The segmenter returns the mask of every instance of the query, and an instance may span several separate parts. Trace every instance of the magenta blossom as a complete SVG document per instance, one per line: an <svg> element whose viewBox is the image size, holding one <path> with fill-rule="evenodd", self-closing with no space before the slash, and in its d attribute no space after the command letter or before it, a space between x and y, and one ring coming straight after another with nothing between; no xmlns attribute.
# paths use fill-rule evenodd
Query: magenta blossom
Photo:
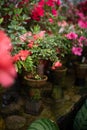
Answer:
<svg viewBox="0 0 87 130"><path fill-rule="evenodd" d="M79 19L84 19L85 17L83 13L81 12L77 12L77 15L81 18Z"/></svg>
<svg viewBox="0 0 87 130"><path fill-rule="evenodd" d="M45 1L44 0L40 0L38 3L39 6L44 7Z"/></svg>
<svg viewBox="0 0 87 130"><path fill-rule="evenodd" d="M74 55L81 56L82 54L83 49L80 47L72 47L72 52Z"/></svg>
<svg viewBox="0 0 87 130"><path fill-rule="evenodd" d="M52 0L48 0L46 3L46 5L50 7L54 7L54 1Z"/></svg>
<svg viewBox="0 0 87 130"><path fill-rule="evenodd" d="M79 20L78 23L79 27L82 28L87 29L87 21Z"/></svg>
<svg viewBox="0 0 87 130"><path fill-rule="evenodd" d="M76 33L72 32L71 32L65 36L67 37L67 38L71 40L77 39L78 35Z"/></svg>
<svg viewBox="0 0 87 130"><path fill-rule="evenodd" d="M80 47L84 47L82 46L84 45L86 41L86 37L82 36L78 39L79 45Z"/></svg>
<svg viewBox="0 0 87 130"><path fill-rule="evenodd" d="M52 8L52 13L55 17L56 16L58 15L57 10L53 9Z"/></svg>
<svg viewBox="0 0 87 130"><path fill-rule="evenodd" d="M60 0L56 0L58 6L62 5L61 4L61 1Z"/></svg>
<svg viewBox="0 0 87 130"><path fill-rule="evenodd" d="M52 18L50 18L48 19L50 23L53 23L54 22Z"/></svg>

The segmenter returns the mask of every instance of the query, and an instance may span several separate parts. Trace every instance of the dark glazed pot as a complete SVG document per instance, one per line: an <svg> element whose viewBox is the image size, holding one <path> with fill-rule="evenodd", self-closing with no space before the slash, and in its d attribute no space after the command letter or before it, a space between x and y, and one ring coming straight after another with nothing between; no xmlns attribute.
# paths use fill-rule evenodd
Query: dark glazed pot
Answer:
<svg viewBox="0 0 87 130"><path fill-rule="evenodd" d="M87 64L80 64L76 63L75 66L75 83L73 83L77 86L85 86L86 82L87 72Z"/></svg>

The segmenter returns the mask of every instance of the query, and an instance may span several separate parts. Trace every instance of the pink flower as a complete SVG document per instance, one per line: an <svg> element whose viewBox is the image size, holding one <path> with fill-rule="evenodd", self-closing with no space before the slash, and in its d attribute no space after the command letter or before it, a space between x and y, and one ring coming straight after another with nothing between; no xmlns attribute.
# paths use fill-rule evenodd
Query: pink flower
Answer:
<svg viewBox="0 0 87 130"><path fill-rule="evenodd" d="M54 63L52 67L52 69L55 69L62 66L62 63L59 61L58 61Z"/></svg>
<svg viewBox="0 0 87 130"><path fill-rule="evenodd" d="M60 0L55 0L57 1L57 5L60 6L61 4Z"/></svg>
<svg viewBox="0 0 87 130"><path fill-rule="evenodd" d="M52 66L52 70L55 70L55 68L56 67Z"/></svg>
<svg viewBox="0 0 87 130"><path fill-rule="evenodd" d="M45 33L45 31L41 31L37 34L33 35L34 40L41 39L44 37Z"/></svg>
<svg viewBox="0 0 87 130"><path fill-rule="evenodd" d="M54 22L52 18L50 18L48 19L50 23L53 23Z"/></svg>
<svg viewBox="0 0 87 130"><path fill-rule="evenodd" d="M46 2L46 6L47 5L51 7L55 6L54 5L54 1L53 0L49 0Z"/></svg>
<svg viewBox="0 0 87 130"><path fill-rule="evenodd" d="M87 21L79 20L78 23L79 27L86 29L87 29Z"/></svg>
<svg viewBox="0 0 87 130"><path fill-rule="evenodd" d="M77 15L82 19L86 18L85 17L83 13L81 12L77 12Z"/></svg>
<svg viewBox="0 0 87 130"><path fill-rule="evenodd" d="M80 48L81 47L83 47L84 42L85 44L86 38L83 36L81 36L78 40Z"/></svg>
<svg viewBox="0 0 87 130"><path fill-rule="evenodd" d="M26 41L28 37L32 36L32 33L30 32L28 32L24 34L19 37L22 42L25 42Z"/></svg>
<svg viewBox="0 0 87 130"><path fill-rule="evenodd" d="M81 42L85 40L87 39L83 36L82 35L79 39L79 42Z"/></svg>
<svg viewBox="0 0 87 130"><path fill-rule="evenodd" d="M53 9L52 8L52 13L55 17L56 16L58 15L57 10Z"/></svg>
<svg viewBox="0 0 87 130"><path fill-rule="evenodd" d="M58 61L56 62L55 62L54 66L57 67L61 67L63 65Z"/></svg>
<svg viewBox="0 0 87 130"><path fill-rule="evenodd" d="M28 45L29 48L32 48L34 44L33 40L32 43L31 41Z"/></svg>
<svg viewBox="0 0 87 130"><path fill-rule="evenodd" d="M86 47L87 45L87 39L86 37L84 44Z"/></svg>
<svg viewBox="0 0 87 130"><path fill-rule="evenodd" d="M79 45L79 46L84 47L82 46L87 46L87 38L83 36L82 36L78 39Z"/></svg>
<svg viewBox="0 0 87 130"><path fill-rule="evenodd" d="M14 80L16 76L16 70L13 64L13 62L12 58L10 54L10 50L12 47L11 42L9 37L8 39L8 36L4 33L6 32L0 31L0 84L4 87L10 87L14 82Z"/></svg>
<svg viewBox="0 0 87 130"><path fill-rule="evenodd" d="M67 38L71 40L75 39L79 36L75 33L73 32L71 32L65 36L67 37Z"/></svg>
<svg viewBox="0 0 87 130"><path fill-rule="evenodd" d="M43 7L45 3L45 1L44 0L40 0L38 3L38 5Z"/></svg>
<svg viewBox="0 0 87 130"><path fill-rule="evenodd" d="M74 55L81 56L82 55L82 51L83 51L81 47L72 47L72 52Z"/></svg>
<svg viewBox="0 0 87 130"><path fill-rule="evenodd" d="M45 33L45 31L40 31L38 34L39 38L42 39L44 37Z"/></svg>
<svg viewBox="0 0 87 130"><path fill-rule="evenodd" d="M12 58L10 54L8 52L4 51L0 51L0 85L1 83L3 87L8 87L14 83L14 79L16 76L16 70L13 64Z"/></svg>
<svg viewBox="0 0 87 130"><path fill-rule="evenodd" d="M4 31L0 31L0 51L7 51L8 49L8 51L12 49L12 46L10 38L6 35Z"/></svg>
<svg viewBox="0 0 87 130"><path fill-rule="evenodd" d="M58 22L58 26L65 27L68 25L66 21L62 20L64 21Z"/></svg>

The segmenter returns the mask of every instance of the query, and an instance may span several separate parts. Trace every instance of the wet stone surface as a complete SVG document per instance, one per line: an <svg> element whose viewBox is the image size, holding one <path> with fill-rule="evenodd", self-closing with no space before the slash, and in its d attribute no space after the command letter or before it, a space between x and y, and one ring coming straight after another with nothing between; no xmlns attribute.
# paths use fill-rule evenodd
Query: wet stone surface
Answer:
<svg viewBox="0 0 87 130"><path fill-rule="evenodd" d="M78 102L81 97L87 93L87 88L86 86L84 87L75 86L74 83L73 77L71 77L67 75L65 78L65 82L62 83L62 86L55 85L47 83L46 87L49 87L49 89L46 89L46 90L42 96L42 104L43 108L41 112L39 114L35 115L30 114L25 111L26 99L28 100L27 96L29 95L25 93L27 91L22 90L22 94L19 93L20 96L17 97L17 94L16 96L17 100L15 101L10 102L9 104L5 106L0 108L1 110L0 126L0 130L15 130L16 127L16 130L27 130L27 129L32 122L37 119L42 118L48 118L54 121L55 121L62 116L68 113L72 108L76 102ZM1 106L3 105L2 103L2 99L3 93L2 95L0 91L1 96L0 97ZM56 93L53 93L53 92L56 86L57 88L55 89L57 89ZM47 92L51 92L52 93L48 94L50 96L47 96ZM52 89L51 91L50 89L51 87ZM16 126L13 128L11 127ZM9 94L11 93L10 91ZM19 124L20 126L17 125ZM15 98L15 95L14 96Z"/></svg>
<svg viewBox="0 0 87 130"><path fill-rule="evenodd" d="M9 130L20 130L25 128L24 125L25 127L26 120L23 116L13 115L12 116L8 116L6 119L6 128Z"/></svg>

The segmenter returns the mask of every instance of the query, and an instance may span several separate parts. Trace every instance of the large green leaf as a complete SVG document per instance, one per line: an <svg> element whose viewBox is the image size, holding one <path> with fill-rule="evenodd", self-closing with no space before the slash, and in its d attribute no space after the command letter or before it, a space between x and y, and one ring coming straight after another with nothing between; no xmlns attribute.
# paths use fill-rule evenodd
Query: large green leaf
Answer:
<svg viewBox="0 0 87 130"><path fill-rule="evenodd" d="M87 99L85 102L78 112L75 118L73 128L74 126L74 130L87 130Z"/></svg>

